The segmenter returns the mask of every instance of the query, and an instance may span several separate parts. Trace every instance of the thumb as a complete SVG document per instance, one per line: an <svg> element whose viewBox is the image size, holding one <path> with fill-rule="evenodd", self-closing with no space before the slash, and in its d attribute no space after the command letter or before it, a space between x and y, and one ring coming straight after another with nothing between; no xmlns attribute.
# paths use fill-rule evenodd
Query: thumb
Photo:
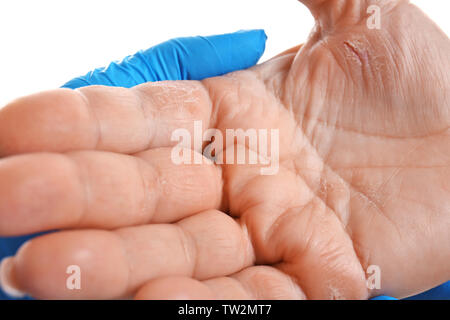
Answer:
<svg viewBox="0 0 450 320"><path fill-rule="evenodd" d="M266 36L264 30L250 30L228 34L204 37L191 37L172 39L156 46L127 57L119 62L112 62L108 67L96 69L81 77L76 78L66 83L63 87L75 89L81 87L91 85L100 85L130 87L143 83L151 81L176 80L201 80L205 78L217 76L234 71L251 67L260 59L265 49Z"/></svg>

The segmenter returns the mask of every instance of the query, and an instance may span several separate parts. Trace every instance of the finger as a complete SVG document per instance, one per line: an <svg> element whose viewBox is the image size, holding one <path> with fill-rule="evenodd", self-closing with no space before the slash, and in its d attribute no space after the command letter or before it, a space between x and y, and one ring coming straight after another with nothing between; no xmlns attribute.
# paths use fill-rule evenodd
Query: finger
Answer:
<svg viewBox="0 0 450 320"><path fill-rule="evenodd" d="M271 264L293 277L309 299L367 299L369 293L366 284L365 272L367 268L366 261L361 261L354 248L353 241L346 227L350 212L345 199L349 199L347 184L341 179L310 156L296 162L295 166L280 168L278 174L271 176L261 176L256 168L248 168L236 166L224 166L224 176L227 182L225 191L229 199L230 214L238 217L243 225L249 230L255 252L255 259L258 264Z"/></svg>
<svg viewBox="0 0 450 320"><path fill-rule="evenodd" d="M84 76L76 78L66 83L63 87L73 89L91 85L119 86L129 88L150 81L179 80L201 80L205 78L219 76L230 72L248 68L257 63L264 51L267 37L263 30L249 30L227 34L203 37L190 37L174 39L160 44L144 51L140 51L133 55L127 57L121 61L111 63L108 67L95 69Z"/></svg>
<svg viewBox="0 0 450 320"><path fill-rule="evenodd" d="M212 110L212 105L207 91L200 82L169 82L149 83L131 89L103 87L88 87L77 90L61 89L34 94L14 101L0 111L0 156L22 153L47 151L52 152L63 152L77 150L99 150L126 153L133 153L157 147L165 147L175 145L171 138L173 130L184 128L193 133L195 120L202 121L202 125L205 130L209 127Z"/></svg>
<svg viewBox="0 0 450 320"><path fill-rule="evenodd" d="M78 152L65 155L57 154L34 154L10 157L0 161L0 235L16 235L55 229L72 228L103 228L110 229L146 223L172 222L201 211L220 207L222 183L220 169L205 159L202 165L176 165L171 160L171 149L154 149L137 155L137 157L96 151Z"/></svg>
<svg viewBox="0 0 450 320"><path fill-rule="evenodd" d="M45 235L31 240L22 247L14 258L7 263L13 266L2 269L4 282L19 291L26 292L37 298L90 298L103 299L127 297L151 279L167 276L186 276L198 279L205 279L232 274L252 264L253 260L252 249L247 235L238 223L225 214L217 211L208 211L185 219L176 224L164 225L150 225L121 229L114 232L92 230L66 231ZM68 266L78 266L81 273L81 290L69 290L66 286L68 275L66 271Z"/></svg>
<svg viewBox="0 0 450 320"><path fill-rule="evenodd" d="M253 266L245 269L231 276L215 278L204 281L200 281L186 277L168 277L155 279L150 281L139 290L134 299L143 300L176 300L180 299L195 300L215 299L220 300L285 300L304 300L305 296L300 288L292 278L273 267L267 266Z"/></svg>

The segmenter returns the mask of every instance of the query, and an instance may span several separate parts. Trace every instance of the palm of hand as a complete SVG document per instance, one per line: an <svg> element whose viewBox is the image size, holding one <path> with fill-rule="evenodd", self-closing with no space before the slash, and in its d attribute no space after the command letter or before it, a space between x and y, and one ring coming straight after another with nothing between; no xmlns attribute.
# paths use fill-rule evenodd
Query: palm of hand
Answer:
<svg viewBox="0 0 450 320"><path fill-rule="evenodd" d="M318 20L317 26L307 43L252 69L197 83L147 84L134 89L143 99L165 107L154 111L161 119L171 118L151 140L150 147L163 147L137 154L138 158L154 163L169 156L170 130L182 126L189 128L193 119L201 118L209 126L223 131L227 129L272 128L280 130L280 169L277 175L262 176L257 165L221 165L222 188L217 170L190 167L191 189L173 203L157 206L151 222L171 222L200 210L221 209L230 213L235 221L217 211L207 211L178 222L182 235L170 225L132 227L115 231L127 244L126 269L134 271L123 283L118 280L110 296L120 296L134 291L148 280L153 279L142 291L142 297L164 297L162 292L169 291L168 296L235 298L363 298L380 293L406 296L448 280L450 204L448 128L450 122L448 76L441 70L448 70L449 41L415 8L403 2L387 1L382 10L384 24L381 30L367 29L364 1L350 1L347 7L327 3L320 8L312 2L308 4ZM365 273L369 265L379 265L383 278L381 291L370 292L366 286ZM60 260L62 265L80 253L80 240L75 244L68 232L64 240L72 250ZM101 215L95 219L86 221L77 226L116 228L125 222L105 223ZM125 151L122 145L109 146L107 139L96 143L99 149L129 153L146 149L140 146ZM15 271L29 280L35 276L29 271L33 258L22 258L24 264ZM181 238L182 246L162 244L146 238L149 231L158 235L161 242ZM35 244L22 251L22 257L34 256L44 244ZM39 282L31 281L35 286L27 289L43 296L49 295ZM95 100L97 88L87 88L84 93L90 101ZM96 239L109 239L103 235L85 233L86 243ZM175 212L185 200L191 200L187 210ZM112 253L107 256L112 263L124 258ZM185 175L173 174L169 184L176 178L186 179ZM201 283L174 276L186 276L201 280ZM86 269L94 269L95 262L88 260ZM158 253L165 258L157 263L153 261ZM406 26L411 19L418 22L410 29ZM129 224L139 224L147 220L142 217ZM423 28L429 31L426 38L419 33ZM139 250L149 251L138 259ZM82 153L73 155L82 159L87 156ZM92 270L92 278L99 273Z"/></svg>
<svg viewBox="0 0 450 320"><path fill-rule="evenodd" d="M281 129L281 170L277 176L259 176L257 170L232 166L224 168L231 213L237 215L250 232L258 263L273 264L297 280L303 290L312 298L363 297L366 291L364 273L369 265L378 265L383 272L383 291L400 296L411 294L423 285L422 280L428 277L435 285L448 279L430 276L432 269L437 274L444 274L449 253L429 246L437 239L448 240L449 175L448 128L450 123L448 98L442 96L442 89L428 87L426 81L448 85L448 78L440 72L435 54L439 49L426 40L418 47L410 47L409 43L397 45L387 42L400 36L416 39L418 30L406 31L401 17L409 15L418 20L418 29L427 28L429 23L417 9L404 3L395 7L383 8L383 18L391 23L388 30L376 31L367 29L365 15L357 22L349 22L349 17L335 9L327 13L337 15L337 23L348 26L330 31L325 23L314 31L310 39L299 52L287 53L253 70L253 74L241 74L241 83L224 79L207 80L209 90L236 93L220 100L223 116L217 121L218 128L251 128L257 126ZM449 48L448 40L443 36L444 48ZM433 34L432 40L442 39L440 34ZM435 261L432 267L422 261ZM420 73L421 79L409 76ZM237 104L241 111L234 111Z"/></svg>

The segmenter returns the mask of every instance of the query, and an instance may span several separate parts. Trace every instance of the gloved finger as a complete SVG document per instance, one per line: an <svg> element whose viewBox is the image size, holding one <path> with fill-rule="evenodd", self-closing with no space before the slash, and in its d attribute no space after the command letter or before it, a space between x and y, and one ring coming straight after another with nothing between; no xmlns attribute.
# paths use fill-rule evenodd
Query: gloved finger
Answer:
<svg viewBox="0 0 450 320"><path fill-rule="evenodd" d="M47 153L28 154L6 158L0 161L0 235L16 235L65 228L92 228L113 229L147 223L170 223L211 208L219 208L221 201L222 182L220 169L204 159L201 165L175 164L170 160L172 148L161 148L147 151L135 156L93 151L83 151L64 155ZM191 154L192 150L184 150Z"/></svg>
<svg viewBox="0 0 450 320"><path fill-rule="evenodd" d="M92 230L63 231L45 235L31 240L20 248L15 257L4 259L0 265L1 284L6 292L18 295L22 292L27 292L33 297L45 299L49 298L70 299L82 298L91 299L105 299L122 298L130 296L151 279L168 276L187 276L202 280L236 273L240 270L253 264L253 256L249 237L243 227L224 213L212 210L197 214L174 224L161 224L132 227L114 231ZM69 266L78 266L80 271L81 290L70 290L66 285L69 275L65 272Z"/></svg>
<svg viewBox="0 0 450 320"><path fill-rule="evenodd" d="M222 75L234 71L248 68L257 63L265 49L266 36L264 30L250 30L228 34L203 37L190 37L173 39L127 57L121 61L111 63L108 67L96 69L81 77L75 78L67 83L62 87L74 89L85 86L94 85L120 86L129 88L149 81L178 80L201 80L205 78Z"/></svg>

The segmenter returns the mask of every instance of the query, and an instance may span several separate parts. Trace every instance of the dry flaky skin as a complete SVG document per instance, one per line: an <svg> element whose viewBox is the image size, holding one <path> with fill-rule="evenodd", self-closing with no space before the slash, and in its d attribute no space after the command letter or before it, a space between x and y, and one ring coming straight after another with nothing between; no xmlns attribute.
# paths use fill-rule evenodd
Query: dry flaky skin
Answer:
<svg viewBox="0 0 450 320"><path fill-rule="evenodd" d="M141 289L135 298L208 298L363 299L382 293L404 298L450 279L450 41L419 9L403 1L304 0L318 21L307 43L252 69L198 82L170 82L145 84L132 89L89 87L77 91L57 90L18 99L0 112L0 151L4 155L20 154L0 161L0 234L18 234L53 229L75 229L37 238L26 244L8 264L10 283L40 298L124 298ZM175 165L170 161L171 131L182 126L192 131L194 120L202 120L204 128L232 129L263 128L280 130L280 169L277 175L263 177L255 165ZM74 264L82 267L82 291L66 290L66 267ZM366 288L365 271L369 265L379 265L382 273L382 290L371 291ZM367 7L374 3L381 6L381 30L366 28ZM217 210L226 210L233 218Z"/></svg>

